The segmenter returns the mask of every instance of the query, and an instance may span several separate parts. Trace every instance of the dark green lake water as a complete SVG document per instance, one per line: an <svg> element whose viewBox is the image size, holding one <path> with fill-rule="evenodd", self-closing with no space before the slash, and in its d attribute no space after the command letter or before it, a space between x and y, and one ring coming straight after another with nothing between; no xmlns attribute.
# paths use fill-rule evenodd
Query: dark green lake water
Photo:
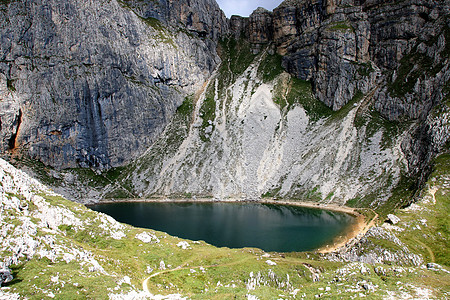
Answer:
<svg viewBox="0 0 450 300"><path fill-rule="evenodd" d="M292 206L245 203L115 203L90 206L91 209L108 214L120 222L126 223L138 227L143 227L165 232L173 236L193 240L202 240L215 246L232 248L255 247L268 251L289 252L314 250L330 242L337 236L344 233L354 220L352 216L342 213L316 209Z"/></svg>

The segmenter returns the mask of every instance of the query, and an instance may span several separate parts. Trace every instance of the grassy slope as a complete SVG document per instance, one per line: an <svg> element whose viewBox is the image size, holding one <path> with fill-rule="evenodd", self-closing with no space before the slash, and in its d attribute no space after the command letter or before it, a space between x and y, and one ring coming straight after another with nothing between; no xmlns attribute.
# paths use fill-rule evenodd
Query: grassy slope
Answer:
<svg viewBox="0 0 450 300"><path fill-rule="evenodd" d="M450 248L450 242L448 238L450 235L450 220L448 217L450 213L450 154L443 154L434 160L434 171L426 187L422 192L423 196L422 200L407 209L398 210L396 213L402 221L399 226L405 230L398 235L410 245L412 249L426 257L427 261L450 266L450 257L448 252Z"/></svg>
<svg viewBox="0 0 450 300"><path fill-rule="evenodd" d="M106 274L97 271L89 272L89 264L81 265L76 262L66 263L60 256L53 262L38 255L12 266L15 280L6 285L7 291L34 299L45 298L51 292L59 299L108 298L108 294L123 293L141 289L143 281L151 274L157 274L148 280L148 289L155 294L166 294L179 293L194 299L218 299L231 298L244 299L248 293L262 299L314 297L318 295L332 299L366 296L370 299L379 299L388 295L400 297L402 292L417 298L423 288L429 289L434 299L441 299L449 296L450 275L442 271L432 271L422 267L335 262L325 260L315 253L270 253L270 257L259 249L237 249L217 248L202 242L195 243L189 240L190 248L184 250L176 245L181 239L158 232L125 226L123 230L127 236L118 241L105 234L99 226L97 214L80 205L55 196L43 195L51 205L67 208L85 223L85 229L77 232L69 226L60 225L57 232L38 231L37 236L50 235L54 237L57 244L84 251L89 251L105 270ZM402 221L397 226L406 230L399 232L392 230L412 251L423 255L425 262L437 262L449 268L448 235L449 191L450 187L449 168L450 156L446 154L436 159L435 170L429 184L435 191L436 204L424 189L424 197L416 205L422 209L403 209L396 212ZM136 234L144 231L154 234L160 239L160 243L146 244L135 238ZM20 228L19 217L26 217L17 211L7 210L6 214L10 217L10 223ZM120 282L125 276L131 277L131 285ZM266 263L268 258L278 264L272 267ZM168 270L158 270L162 260ZM318 281L313 281L313 273L320 273ZM31 212L36 209L30 201L28 205ZM255 282L255 289L248 289L250 282ZM381 239L377 244L390 248ZM153 272L147 273L147 267L153 268ZM422 227L420 231L412 228L418 226ZM32 218L33 222L38 223L37 218ZM425 227L422 220L427 220ZM56 275L59 280L52 280Z"/></svg>

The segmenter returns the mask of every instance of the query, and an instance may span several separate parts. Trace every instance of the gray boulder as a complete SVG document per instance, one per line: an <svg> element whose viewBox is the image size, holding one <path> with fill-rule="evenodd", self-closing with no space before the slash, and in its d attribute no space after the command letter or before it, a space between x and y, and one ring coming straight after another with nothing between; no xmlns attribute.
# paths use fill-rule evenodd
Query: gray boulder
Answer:
<svg viewBox="0 0 450 300"><path fill-rule="evenodd" d="M0 269L0 286L1 286L5 283L11 282L13 279L13 277L10 269L8 268L2 268L4 269Z"/></svg>

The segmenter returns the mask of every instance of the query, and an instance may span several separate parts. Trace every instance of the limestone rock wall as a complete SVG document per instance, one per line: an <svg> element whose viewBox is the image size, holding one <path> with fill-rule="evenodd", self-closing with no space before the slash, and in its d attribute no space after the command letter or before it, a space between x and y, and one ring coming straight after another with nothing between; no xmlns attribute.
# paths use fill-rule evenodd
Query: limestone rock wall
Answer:
<svg viewBox="0 0 450 300"><path fill-rule="evenodd" d="M335 111L364 94L381 116L394 121L412 120L420 124L407 134L402 146L411 170L419 170L428 163L431 156L417 153L436 153L446 142L446 135L442 134L443 125L429 114L448 98L450 38L449 1L425 0L384 1L380 0L286 0L272 12L259 7L247 18L234 16L228 21L214 0L147 1L135 0L90 1L64 0L0 1L0 152L23 150L46 164L59 168L90 167L101 169L123 165L144 153L162 132L185 97L200 91L220 62L215 48L222 37L233 35L237 40L250 42L253 54L261 53L266 46L282 55L282 67L293 76L312 83L313 95Z"/></svg>
<svg viewBox="0 0 450 300"><path fill-rule="evenodd" d="M323 19L323 5L322 1L285 1L278 7L274 11L275 42L279 53L283 55L283 66L288 72L301 79L310 81L313 77L318 64L317 51L317 43L319 39L319 34L318 30Z"/></svg>
<svg viewBox="0 0 450 300"><path fill-rule="evenodd" d="M154 18L163 22L167 25L172 25L181 24L188 30L202 37L208 37L216 41L222 36L228 33L228 28L229 24L225 15L218 5L215 0L187 0L175 1L171 0L153 1L131 0L125 0L124 3L140 16L143 18Z"/></svg>
<svg viewBox="0 0 450 300"><path fill-rule="evenodd" d="M191 1L192 5L170 1L169 8L161 11L161 21L136 14L126 3L116 1L36 0L6 1L0 2L0 128L1 150L25 149L32 156L49 165L60 168L75 167L93 167L102 169L120 165L143 153L170 120L177 106L182 103L186 95L192 94L199 89L220 61L215 50L215 44L210 38L216 38L220 30L225 30L215 18L224 18L214 1ZM167 27L164 22L170 22L170 16L164 15L176 6L180 22L190 19L180 12L195 9L196 5L201 7L193 21L179 26ZM202 37L189 33L190 28L206 33Z"/></svg>
<svg viewBox="0 0 450 300"><path fill-rule="evenodd" d="M266 17L260 26L246 26L244 30L250 42L256 45L255 49L261 49L263 44L274 44L278 53L283 56L282 64L286 71L300 79L311 81L315 96L334 110L338 110L361 94L373 94L371 100L375 108L381 115L389 120L398 122L399 126L406 121L412 121L417 123L405 137L402 148L407 158L411 174L417 174L426 169L432 157L442 149L448 137L444 138L442 134L436 136L437 132L442 132L448 122L444 120L430 122L432 111L447 100L450 92L448 86L450 75L449 65L450 41L449 1L434 1L412 0L394 1L372 0L365 1L343 0L286 0L271 13L273 32L273 39L268 38L271 34L260 35L259 31L263 24L266 31L270 26ZM255 11L255 15L261 15L260 11ZM240 24L246 23L241 19ZM252 23L252 16L248 22Z"/></svg>
<svg viewBox="0 0 450 300"><path fill-rule="evenodd" d="M398 120L403 117L416 119L426 115L437 100L430 100L445 76L445 60L449 55L443 53L446 41L443 27L448 27L444 20L449 14L449 5L444 1L428 1L416 0L394 1L313 0L299 1L290 0L282 2L272 13L259 8L246 20L242 18L231 19L231 31L242 30L257 52L266 44L273 43L279 54L283 56L283 67L290 73L298 78L312 82L315 94L319 99L334 110L338 110L350 101L359 92L366 93L377 86L381 86L376 95L376 107L383 115L391 120ZM416 68L432 68L434 72L428 72L426 80L421 80L415 90L408 94L395 95L389 87L393 81L397 80L404 57L415 52L425 53L432 62L426 61ZM443 36L439 41L439 34Z"/></svg>
<svg viewBox="0 0 450 300"><path fill-rule="evenodd" d="M261 46L268 43L273 40L273 20L272 13L267 10L263 8L259 7L249 17L249 26L248 24L249 39L250 43L254 45L254 52L257 53L261 50Z"/></svg>
<svg viewBox="0 0 450 300"><path fill-rule="evenodd" d="M342 204L352 199L370 197L372 207L381 205L389 198L391 190L397 184L404 163L397 136L389 147L384 143L384 136L388 134L384 128L378 128L374 133L365 125L355 127L355 120L365 101L360 101L341 117L331 117L332 111L327 109L327 115L317 119L299 103L305 95L312 95L312 90L288 74L282 72L275 80L265 83L258 73L269 54L264 52L240 75L227 86L221 87L223 76L218 74L210 81L205 93L201 96L190 114L192 120L170 124L157 142L122 176L123 186L133 186L132 192L139 197L160 196L164 197L179 196L213 197L219 199L258 199L265 196L307 200L317 202ZM202 109L210 94L216 104L213 118L208 115L212 129L205 140L202 127L204 115ZM281 96L292 97L294 103L283 107L273 101ZM304 92L299 96L289 95L290 91L300 89ZM182 140L174 147L173 140Z"/></svg>
<svg viewBox="0 0 450 300"><path fill-rule="evenodd" d="M235 15L231 16L229 23L230 25L230 32L233 36L235 39L246 38L248 30L249 23L249 19L248 18Z"/></svg>

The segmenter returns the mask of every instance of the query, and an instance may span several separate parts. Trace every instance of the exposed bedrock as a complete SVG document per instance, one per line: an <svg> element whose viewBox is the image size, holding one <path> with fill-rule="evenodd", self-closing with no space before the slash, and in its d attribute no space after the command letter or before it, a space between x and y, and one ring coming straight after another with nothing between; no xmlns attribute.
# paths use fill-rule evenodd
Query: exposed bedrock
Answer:
<svg viewBox="0 0 450 300"><path fill-rule="evenodd" d="M227 30L226 23L222 29L219 21L225 18L214 1L190 1L177 5L172 3L161 12L160 20L137 14L125 2L109 1L86 2L73 0L55 1L3 1L0 5L0 88L1 150L26 149L31 156L57 168L78 167L93 167L101 169L121 165L141 154L163 129L185 97L198 90L220 61L215 51L215 41L219 32ZM168 12L178 15L179 25ZM174 27L165 27L164 23L172 23ZM191 10L196 11L194 15L187 13Z"/></svg>
<svg viewBox="0 0 450 300"><path fill-rule="evenodd" d="M448 118L435 111L446 111L448 99L450 36L448 1L406 0L402 1L304 0L289 0L282 3L272 12L262 8L256 9L248 18L233 16L228 20L214 0L150 1L125 0L84 2L75 0L24 0L0 2L0 151L24 152L55 168L91 167L102 169L124 165L142 155L166 129L176 110L186 98L200 92L221 62L216 50L219 41L225 37L235 37L237 45L250 43L250 55L277 52L285 70L299 79L310 82L315 97L336 111L368 94L364 108L373 107L385 118L400 125L419 124L404 127L409 130L401 147L408 160L409 170L416 175L446 143ZM225 63L221 70L240 69Z"/></svg>

